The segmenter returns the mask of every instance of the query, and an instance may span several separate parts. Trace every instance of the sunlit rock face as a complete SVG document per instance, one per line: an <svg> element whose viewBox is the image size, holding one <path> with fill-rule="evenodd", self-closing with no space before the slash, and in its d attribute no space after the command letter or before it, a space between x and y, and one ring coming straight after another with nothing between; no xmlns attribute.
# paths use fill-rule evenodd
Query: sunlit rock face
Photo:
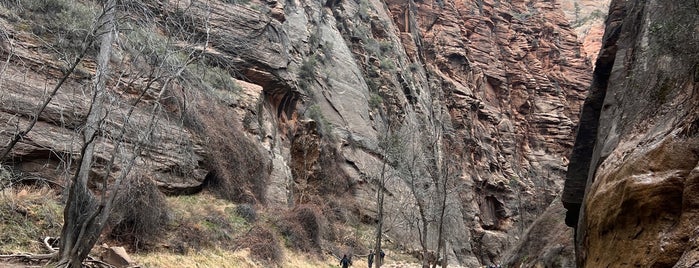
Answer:
<svg viewBox="0 0 699 268"><path fill-rule="evenodd" d="M649 267L693 267L699 257L699 193L699 57L699 7L695 3L684 1L612 1L602 49L598 58L591 92L584 105L575 147L571 159L562 201L568 209L567 224L577 227L576 247L578 265L582 267L607 267L626 266Z"/></svg>

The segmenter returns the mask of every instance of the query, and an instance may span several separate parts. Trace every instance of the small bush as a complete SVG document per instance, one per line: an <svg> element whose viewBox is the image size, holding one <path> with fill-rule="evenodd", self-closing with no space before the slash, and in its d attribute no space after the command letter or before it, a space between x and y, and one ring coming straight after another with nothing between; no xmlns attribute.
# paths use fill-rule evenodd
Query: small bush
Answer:
<svg viewBox="0 0 699 268"><path fill-rule="evenodd" d="M380 67L382 70L386 70L391 71L396 69L396 65L395 64L391 58L383 58L380 63Z"/></svg>
<svg viewBox="0 0 699 268"><path fill-rule="evenodd" d="M0 164L0 191L5 189L5 188L10 186L16 177L11 168L4 166Z"/></svg>
<svg viewBox="0 0 699 268"><path fill-rule="evenodd" d="M318 64L318 61L315 55L310 56L305 59L304 59L299 69L299 78L304 81L308 82L313 80L315 77L315 68Z"/></svg>
<svg viewBox="0 0 699 268"><path fill-rule="evenodd" d="M380 108L380 107L383 102L383 100L381 96L375 93L371 93L370 96L369 103L369 107L373 109L375 109Z"/></svg>
<svg viewBox="0 0 699 268"><path fill-rule="evenodd" d="M348 194L354 194L355 189L351 178L346 173L339 163L343 163L344 161L342 155L333 147L326 144L321 148L320 159L321 172L320 177L325 179L320 181L320 185L318 187L319 193L324 196L332 196L339 197Z"/></svg>
<svg viewBox="0 0 699 268"><path fill-rule="evenodd" d="M257 213L253 205L249 204L241 204L237 206L236 205L235 213L239 216L246 220L249 223L255 222L257 219Z"/></svg>
<svg viewBox="0 0 699 268"><path fill-rule="evenodd" d="M322 227L322 220L319 210L314 206L305 204L307 205L301 205L286 213L282 219L277 222L277 227L284 236L287 246L304 252L310 252L320 250L321 235Z"/></svg>
<svg viewBox="0 0 699 268"><path fill-rule="evenodd" d="M164 231L165 226L168 221L168 207L163 194L159 191L157 187L149 178L137 177L125 185L118 193L115 200L114 211L112 215L112 221L113 227L110 232L110 236L122 242L127 243L135 249L145 249L154 244Z"/></svg>
<svg viewBox="0 0 699 268"><path fill-rule="evenodd" d="M156 66L160 64L165 58L168 53L169 47L169 40L165 36L161 35L153 28L133 26L135 29L127 33L125 41L125 45L129 53L135 56L141 56L151 65Z"/></svg>
<svg viewBox="0 0 699 268"><path fill-rule="evenodd" d="M384 55L391 55L393 51L394 44L391 41L387 40L383 40L379 42L380 50L383 56Z"/></svg>
<svg viewBox="0 0 699 268"><path fill-rule="evenodd" d="M250 228L247 222L236 214L233 204L225 200L217 198L209 193L205 192L196 195L169 197L167 198L169 206L172 208L172 215L170 223L168 227L169 233L173 233L165 243L176 253L184 254L192 250L198 251L210 248L230 249L236 245L235 241L245 232Z"/></svg>
<svg viewBox="0 0 699 268"><path fill-rule="evenodd" d="M240 239L239 244L244 248L249 248L251 253L252 257L260 261L271 263L278 263L282 259L283 255L279 240L276 234L267 227L260 225L253 227L246 236Z"/></svg>
<svg viewBox="0 0 699 268"><path fill-rule="evenodd" d="M277 227L280 231L284 238L285 246L292 249L304 252L310 252L311 248L310 244L306 237L305 232L301 225L295 221L283 220L279 222Z"/></svg>
<svg viewBox="0 0 699 268"><path fill-rule="evenodd" d="M80 51L85 37L90 32L97 17L98 9L96 5L90 1L86 2L67 0L21 0L19 5L27 10L23 16L27 19L31 20L33 25L32 30L37 35L53 38L54 45L70 52L75 53Z"/></svg>
<svg viewBox="0 0 699 268"><path fill-rule="evenodd" d="M307 109L306 114L307 117L314 120L316 122L317 130L323 137L327 137L332 139L332 128L331 124L323 114L321 110L320 105L314 104Z"/></svg>

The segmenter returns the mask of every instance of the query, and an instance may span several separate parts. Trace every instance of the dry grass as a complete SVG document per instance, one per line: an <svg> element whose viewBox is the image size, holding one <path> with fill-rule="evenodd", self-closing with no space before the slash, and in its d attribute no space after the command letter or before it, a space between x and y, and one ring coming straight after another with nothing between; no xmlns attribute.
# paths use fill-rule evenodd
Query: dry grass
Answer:
<svg viewBox="0 0 699 268"><path fill-rule="evenodd" d="M302 268L337 267L339 261L336 261L334 257L325 255L320 258L311 260L306 255L295 255L287 251L284 252L285 257L280 265L275 265L265 264L257 261L252 257L249 249L239 250L235 252L219 248L213 248L200 251L195 254L190 254L182 255L164 252L154 252L146 254L138 254L131 257L142 267L146 268L151 267L208 267L231 268L252 268L269 267ZM355 261L353 267L362 267L359 262ZM366 266L365 261L363 266Z"/></svg>
<svg viewBox="0 0 699 268"><path fill-rule="evenodd" d="M40 188L36 189L29 187L8 188L0 192L0 253L8 253L27 252L38 253L46 251L42 242L43 237L48 236L59 236L60 234L63 221L62 212L62 206L58 201L55 191L49 188Z"/></svg>
<svg viewBox="0 0 699 268"><path fill-rule="evenodd" d="M197 252L209 248L232 248L234 239L244 234L249 228L248 222L236 213L236 205L230 202L216 197L210 193L204 192L197 195L168 197L167 202L172 211L171 221L168 227L168 235L165 240L165 247L176 253L185 254L191 251Z"/></svg>
<svg viewBox="0 0 699 268"><path fill-rule="evenodd" d="M234 252L219 248L211 248L188 254L178 254L170 252L153 252L146 254L137 254L132 257L142 267L209 267L232 268L246 268L263 267L251 258L249 250L243 250Z"/></svg>
<svg viewBox="0 0 699 268"><path fill-rule="evenodd" d="M304 253L293 247L285 248L279 229L273 228L271 217L279 212L259 210L256 222L248 222L237 212L239 205L218 197L214 194L205 191L197 195L165 197L165 200L171 211L168 225L162 227L167 229L159 244L148 252L129 252L135 261L143 267L255 267L289 267L294 268L337 267L339 261L334 256L323 254L316 248ZM59 236L62 222L62 208L55 191L47 188L25 188L8 189L0 193L0 253L12 253L23 252L42 253L44 249L40 239L45 236ZM306 241L308 248L317 247L319 234L306 229L319 225L327 226L317 207L303 205L284 214L280 214L280 218L292 220L298 228L295 235ZM372 229L361 224L360 230L347 230L339 233L338 239L345 240L349 237L358 238L361 244L366 244L361 235L353 232L370 233ZM366 265L364 258L354 257L354 267L361 267ZM341 246L335 254L349 253L350 249ZM355 248L355 253L365 253L356 251L360 246Z"/></svg>

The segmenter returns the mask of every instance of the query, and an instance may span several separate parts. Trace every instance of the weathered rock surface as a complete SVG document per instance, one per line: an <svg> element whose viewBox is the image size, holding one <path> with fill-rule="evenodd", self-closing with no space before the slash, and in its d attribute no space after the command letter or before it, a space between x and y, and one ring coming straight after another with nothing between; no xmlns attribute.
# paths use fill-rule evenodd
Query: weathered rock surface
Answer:
<svg viewBox="0 0 699 268"><path fill-rule="evenodd" d="M609 7L610 0L561 0L559 3L567 18L571 22L571 26L575 29L578 39L582 44L582 51L586 57L590 59L592 63L596 62L597 56L602 44L602 39L604 32L605 24L605 20Z"/></svg>
<svg viewBox="0 0 699 268"><path fill-rule="evenodd" d="M386 192L387 235L395 246L418 249L416 207L420 199L429 211L428 248L435 250L440 189L447 189L445 232L448 261L471 267L498 261L561 190L578 116L592 70L563 12L551 1L438 1L432 2L363 0L359 1L253 1L243 4L213 1L209 7L202 1L179 1L175 4L151 7L162 20L181 15L183 27L198 37L207 36L206 48L198 50L209 62L236 67L230 74L243 81L241 91L229 93L214 86L190 89L180 80L163 103L164 111L156 113L157 127L132 176L149 176L168 192L195 192L204 187L217 187L226 177L242 176L231 199L282 208L310 202L336 214L349 210L353 217L336 216L341 225L354 218L370 224L376 220L376 191ZM41 117L38 125L12 152L12 164L25 173L63 182L69 176L81 142L77 133L87 112L90 76L72 78ZM16 122L24 126L43 96L44 83L56 83L61 63L31 49L38 40L5 22L15 48L3 78L2 141L8 140L16 131ZM106 159L125 108L117 105L102 136L102 158ZM139 91L120 83L113 88L113 100L133 100ZM134 120L124 147L133 149L146 120ZM147 118L154 104L151 94L149 101L135 106L136 118ZM379 179L387 178L382 189ZM248 155L261 149L266 153ZM446 177L447 183L434 183ZM84 73L92 72L88 63Z"/></svg>
<svg viewBox="0 0 699 268"><path fill-rule="evenodd" d="M567 224L577 226L576 251L579 267L616 267L627 266L650 267L693 267L697 265L697 243L699 232L697 225L697 191L699 163L699 71L699 5L685 1L612 1L602 50L598 59L591 93L585 103L574 150L572 156L562 200L568 209Z"/></svg>
<svg viewBox="0 0 699 268"><path fill-rule="evenodd" d="M562 220L565 216L566 211L558 197L547 209L531 226L520 241L505 254L504 267L576 267L574 245L571 238L573 237L574 233L573 229L569 228Z"/></svg>

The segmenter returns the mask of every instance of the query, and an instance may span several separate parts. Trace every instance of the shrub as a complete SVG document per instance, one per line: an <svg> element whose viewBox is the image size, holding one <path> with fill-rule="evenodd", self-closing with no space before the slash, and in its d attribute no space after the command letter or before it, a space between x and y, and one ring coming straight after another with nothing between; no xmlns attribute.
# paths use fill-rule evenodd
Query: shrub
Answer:
<svg viewBox="0 0 699 268"><path fill-rule="evenodd" d="M240 129L241 127L227 119L233 117L232 111L225 111L225 108L213 106L205 110L213 114L203 116L204 108L197 109L196 120L200 122L205 131L204 136L208 137L207 150L211 153L207 156L208 168L211 172L206 177L205 186L223 198L238 203L264 203L269 172L269 160L256 144L249 139Z"/></svg>
<svg viewBox="0 0 699 268"><path fill-rule="evenodd" d="M130 54L143 57L150 65L156 66L160 64L165 58L169 49L169 40L164 36L157 33L156 29L135 26L134 30L127 33L125 45Z"/></svg>
<svg viewBox="0 0 699 268"><path fill-rule="evenodd" d="M391 55L393 51L394 43L389 40L383 40L379 42L380 52L381 50L382 55Z"/></svg>
<svg viewBox="0 0 699 268"><path fill-rule="evenodd" d="M235 214L239 216L246 220L247 222L251 223L256 221L257 219L257 213L253 205L249 204L241 204L237 206L236 205Z"/></svg>
<svg viewBox="0 0 699 268"><path fill-rule="evenodd" d="M383 101L382 97L379 94L373 93L370 94L369 103L369 107L373 109L376 109L380 107L383 102Z"/></svg>
<svg viewBox="0 0 699 268"><path fill-rule="evenodd" d="M308 57L302 61L302 63L299 69L299 78L304 81L308 82L312 81L315 77L315 68L318 64L317 56L313 55L309 57Z"/></svg>
<svg viewBox="0 0 699 268"><path fill-rule="evenodd" d="M287 212L282 219L278 220L276 224L282 234L288 247L305 252L310 252L320 250L321 241L322 221L319 210L313 205L304 204L297 207L292 210Z"/></svg>
<svg viewBox="0 0 699 268"><path fill-rule="evenodd" d="M157 187L149 178L137 177L125 184L117 194L111 219L112 225L113 226L109 234L113 238L122 242L127 243L135 249L145 249L154 244L163 233L164 227L168 221L168 207L163 194L159 191Z"/></svg>
<svg viewBox="0 0 699 268"><path fill-rule="evenodd" d="M204 192L199 194L188 196L176 196L167 198L169 204L172 209L172 215L170 223L168 226L168 232L174 234L164 243L170 247L175 252L181 254L187 253L190 249L198 251L210 248L230 249L237 244L233 243L250 228L244 219L236 214L233 204L225 200L217 198L210 193Z"/></svg>
<svg viewBox="0 0 699 268"><path fill-rule="evenodd" d="M0 165L0 191L5 189L7 187L11 186L16 176L10 168L1 164Z"/></svg>
<svg viewBox="0 0 699 268"><path fill-rule="evenodd" d="M320 249L320 237L321 229L320 218L319 213L317 209L311 206L307 205L303 205L298 207L292 211L293 217L302 227L304 231L312 246L317 249Z"/></svg>
<svg viewBox="0 0 699 268"><path fill-rule="evenodd" d="M382 59L380 63L380 67L382 70L386 70L391 71L396 69L396 66L392 59L387 57L387 58Z"/></svg>
<svg viewBox="0 0 699 268"><path fill-rule="evenodd" d="M246 236L242 237L238 243L244 248L249 248L252 256L255 259L269 263L277 263L282 259L283 255L279 240L275 233L271 231L267 226L257 225L250 229Z"/></svg>
<svg viewBox="0 0 699 268"><path fill-rule="evenodd" d="M280 231L284 238L285 244L286 247L305 252L309 252L311 248L310 244L306 238L305 232L301 225L297 221L282 220L277 223Z"/></svg>
<svg viewBox="0 0 699 268"><path fill-rule="evenodd" d="M324 179L319 182L321 183L318 188L321 195L333 195L337 197L347 194L354 194L354 190L352 180L346 173L339 163L343 163L344 162L343 158L335 148L326 144L321 147L320 159L321 171L320 177Z"/></svg>
<svg viewBox="0 0 699 268"><path fill-rule="evenodd" d="M85 2L68 0L23 0L17 1L21 7L32 13L27 13L22 16L32 21L33 26L32 31L36 34L41 36L49 33L48 37L52 37L55 46L73 53L79 52L82 46L82 42L87 34L91 31L92 25L98 14L96 5L90 1Z"/></svg>
<svg viewBox="0 0 699 268"><path fill-rule="evenodd" d="M212 66L205 71L204 76L204 81L214 88L231 92L236 93L240 92L243 88L235 82L232 77L227 70L218 67Z"/></svg>

